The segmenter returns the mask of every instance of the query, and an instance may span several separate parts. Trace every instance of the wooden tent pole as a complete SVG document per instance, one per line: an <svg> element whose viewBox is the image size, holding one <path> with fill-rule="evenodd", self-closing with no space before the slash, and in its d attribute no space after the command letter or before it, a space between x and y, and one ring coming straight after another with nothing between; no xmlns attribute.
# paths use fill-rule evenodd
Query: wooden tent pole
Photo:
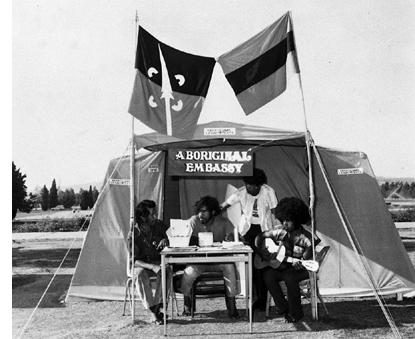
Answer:
<svg viewBox="0 0 415 339"><path fill-rule="evenodd" d="M134 141L134 117L132 117L132 136L131 143L130 166L130 227L132 239L131 259L133 264L131 268L132 282L132 309L131 311L133 324L135 315L134 313L135 309L135 288L134 284L135 284L134 276L135 272L134 266L134 239L135 219L134 215L135 201L134 197L135 181L135 175L134 162L135 158Z"/></svg>
<svg viewBox="0 0 415 339"><path fill-rule="evenodd" d="M131 142L130 165L130 227L132 239L132 251L131 255L132 265L131 271L132 279L132 308L131 313L132 317L132 321L134 324L135 314L135 281L134 249L134 242L135 218L135 162L135 144L134 121L134 115L131 118ZM138 40L138 14L136 10L135 23L135 37L136 41L135 46L137 46ZM127 263L128 265L131 263Z"/></svg>
<svg viewBox="0 0 415 339"><path fill-rule="evenodd" d="M308 161L309 191L310 196L309 199L309 210L311 222L312 238L312 246L313 260L315 260L315 243L314 238L315 230L314 209L315 197L314 190L313 171L311 149L311 145L314 143L311 136L307 123L305 104L304 95L301 76L301 72L299 72L299 80L302 98L304 118L305 128L306 144ZM311 290L311 304L312 316L313 320L318 320L317 296L316 279L316 275L314 272L310 272ZM298 56L298 50L296 44L292 14L289 10L289 17L294 39L295 52L297 53L297 61L299 65Z"/></svg>

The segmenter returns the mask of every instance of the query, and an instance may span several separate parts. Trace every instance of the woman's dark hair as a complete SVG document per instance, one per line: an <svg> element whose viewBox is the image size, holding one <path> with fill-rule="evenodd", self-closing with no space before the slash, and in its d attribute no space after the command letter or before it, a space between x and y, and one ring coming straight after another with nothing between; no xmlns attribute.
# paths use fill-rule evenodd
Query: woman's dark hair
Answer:
<svg viewBox="0 0 415 339"><path fill-rule="evenodd" d="M140 217L147 218L150 214L149 208L154 208L156 207L156 203L152 200L143 200L136 206L135 213L135 217L136 221L140 221Z"/></svg>
<svg viewBox="0 0 415 339"><path fill-rule="evenodd" d="M262 169L256 168L254 168L252 176L244 176L243 179L244 183L246 184L260 186L258 185L266 184L267 182L267 178L265 173Z"/></svg>
<svg viewBox="0 0 415 339"><path fill-rule="evenodd" d="M310 216L308 208L304 201L296 197L288 197L282 199L278 204L275 211L276 213L276 217L280 222L287 221L291 221L297 224L305 224L310 220Z"/></svg>
<svg viewBox="0 0 415 339"><path fill-rule="evenodd" d="M215 212L215 215L219 215L221 210L220 209L219 203L217 199L213 197L209 196L205 196L195 203L194 207L194 211L197 215L198 214L201 208L205 207L211 211L211 212Z"/></svg>

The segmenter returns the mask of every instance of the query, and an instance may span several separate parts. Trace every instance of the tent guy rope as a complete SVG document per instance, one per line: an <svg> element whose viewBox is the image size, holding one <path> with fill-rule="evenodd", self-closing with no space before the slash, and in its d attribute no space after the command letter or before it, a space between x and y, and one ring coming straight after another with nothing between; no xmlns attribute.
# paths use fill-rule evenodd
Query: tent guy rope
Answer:
<svg viewBox="0 0 415 339"><path fill-rule="evenodd" d="M37 304L29 317L20 334L18 339L21 339L25 332L33 317L40 305L47 293L59 270L65 261L74 244L77 239L74 238L60 263L58 267L44 291ZM107 180L99 195L95 204L97 204L103 195L103 193L108 186L110 180ZM115 172L124 156L124 155L128 149L128 145L127 148L124 152L122 156L119 158L117 163L109 178L111 178ZM82 231L87 221L92 218L93 213L87 217L78 232ZM94 210L92 208L92 213Z"/></svg>
<svg viewBox="0 0 415 339"><path fill-rule="evenodd" d="M50 287L56 276L66 259L74 244L77 239L78 238L74 238L71 243L68 249L51 279L42 295L34 309L30 315L21 332L19 336L19 339L23 338L23 336L33 317L40 305L47 293ZM81 227L78 231L79 233L83 229L86 223L92 217L88 216L87 217Z"/></svg>
<svg viewBox="0 0 415 339"><path fill-rule="evenodd" d="M384 298L380 295L379 290L365 256L363 255L363 251L350 225L346 220L346 216L333 189L323 164L316 146L313 144L314 154L315 154L331 197L342 224L356 255L358 261L362 268L372 290L390 326L395 337L400 339L402 337L386 304Z"/></svg>

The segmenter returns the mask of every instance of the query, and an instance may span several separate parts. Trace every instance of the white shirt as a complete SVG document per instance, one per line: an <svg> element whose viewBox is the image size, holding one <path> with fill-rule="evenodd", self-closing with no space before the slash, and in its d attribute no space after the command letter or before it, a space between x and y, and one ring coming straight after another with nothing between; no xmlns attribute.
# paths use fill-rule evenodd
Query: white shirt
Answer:
<svg viewBox="0 0 415 339"><path fill-rule="evenodd" d="M271 214L271 209L275 208L278 203L275 192L270 186L263 184L257 196L250 195L246 190L245 186L241 187L226 200L226 204L232 205L238 202L241 204L242 214L238 228L239 232L243 237L253 223L259 223L262 231L273 229ZM255 200L257 198L258 217L253 217L253 208Z"/></svg>

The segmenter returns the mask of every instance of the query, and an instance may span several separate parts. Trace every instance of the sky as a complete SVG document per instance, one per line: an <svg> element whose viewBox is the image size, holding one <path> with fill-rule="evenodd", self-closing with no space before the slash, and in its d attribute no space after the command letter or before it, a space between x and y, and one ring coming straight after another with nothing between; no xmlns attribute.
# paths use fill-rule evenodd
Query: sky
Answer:
<svg viewBox="0 0 415 339"><path fill-rule="evenodd" d="M25 175L29 193L37 186L50 188L53 178L60 187L99 181L104 178L109 161L126 153L131 135L132 116L127 112L135 78L136 11L139 18L139 24L161 41L177 49L202 56L218 57L256 34L291 10L301 73L292 77L286 92L249 116L245 116L224 76L220 65L216 64L204 107L198 123L220 120L299 131L304 131L306 122L316 145L349 150L358 150L367 153L375 176L398 177L415 177L415 16L415 3L411 1L370 0L362 1L353 0L340 2L329 0L262 1L220 0L137 0L109 1L87 0L17 0L12 2L12 159ZM136 119L133 127L137 134L152 132Z"/></svg>

